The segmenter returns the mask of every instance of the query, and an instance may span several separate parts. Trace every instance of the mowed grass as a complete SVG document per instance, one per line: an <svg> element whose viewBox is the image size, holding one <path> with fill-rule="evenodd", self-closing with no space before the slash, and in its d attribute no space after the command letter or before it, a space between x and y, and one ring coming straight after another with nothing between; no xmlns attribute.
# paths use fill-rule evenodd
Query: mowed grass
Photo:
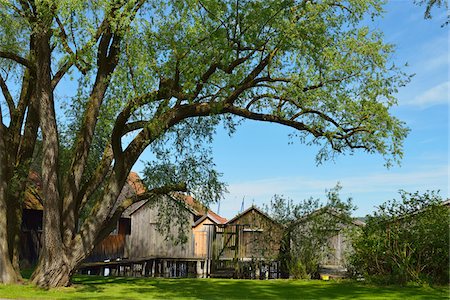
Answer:
<svg viewBox="0 0 450 300"><path fill-rule="evenodd" d="M0 286L0 298L65 299L102 299L106 300L115 299L425 299L449 299L449 287L399 286L379 286L351 281L331 281L327 282L315 280L308 281L304 280L244 280L222 279L174 279L152 278L132 278L85 276L75 276L73 287L53 289L46 291L27 284L19 285Z"/></svg>

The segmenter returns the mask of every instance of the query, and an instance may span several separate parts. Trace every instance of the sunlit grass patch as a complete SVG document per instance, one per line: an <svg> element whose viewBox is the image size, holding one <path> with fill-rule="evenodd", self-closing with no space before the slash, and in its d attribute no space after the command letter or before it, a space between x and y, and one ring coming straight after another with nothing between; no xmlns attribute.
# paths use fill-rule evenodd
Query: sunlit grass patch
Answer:
<svg viewBox="0 0 450 300"><path fill-rule="evenodd" d="M351 281L290 280L245 280L223 279L174 279L152 278L135 278L88 276L75 276L71 287L47 290L42 290L28 284L0 286L0 298L7 298L60 299L102 299L106 300L117 299L425 299L449 299L449 292L448 287L408 286L381 286Z"/></svg>

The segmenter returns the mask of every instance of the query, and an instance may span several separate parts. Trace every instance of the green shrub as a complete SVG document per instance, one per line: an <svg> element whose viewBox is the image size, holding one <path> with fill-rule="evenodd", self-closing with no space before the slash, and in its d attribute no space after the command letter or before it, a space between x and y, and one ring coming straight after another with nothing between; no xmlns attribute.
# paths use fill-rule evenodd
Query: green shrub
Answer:
<svg viewBox="0 0 450 300"><path fill-rule="evenodd" d="M353 252L351 259L355 273L359 273L370 279L387 283L403 283L410 282L425 283L449 283L449 216L450 208L442 203L441 197L435 192L421 194L417 192L412 194L400 191L402 201L390 201L380 206L373 216L368 216L366 226L353 236Z"/></svg>
<svg viewBox="0 0 450 300"><path fill-rule="evenodd" d="M312 275L308 274L306 267L300 260L295 260L297 261L292 262L290 268L289 267L289 272L292 278L295 279L310 279Z"/></svg>

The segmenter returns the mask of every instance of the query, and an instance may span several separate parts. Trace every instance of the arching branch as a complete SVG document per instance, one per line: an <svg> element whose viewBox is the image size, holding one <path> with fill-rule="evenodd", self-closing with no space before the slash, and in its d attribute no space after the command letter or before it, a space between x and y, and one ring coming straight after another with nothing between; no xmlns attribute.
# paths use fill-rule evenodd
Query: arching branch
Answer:
<svg viewBox="0 0 450 300"><path fill-rule="evenodd" d="M0 58L3 58L8 59L14 61L19 64L32 70L35 70L35 67L32 62L27 59L24 58L17 54L10 52L4 51L0 51Z"/></svg>

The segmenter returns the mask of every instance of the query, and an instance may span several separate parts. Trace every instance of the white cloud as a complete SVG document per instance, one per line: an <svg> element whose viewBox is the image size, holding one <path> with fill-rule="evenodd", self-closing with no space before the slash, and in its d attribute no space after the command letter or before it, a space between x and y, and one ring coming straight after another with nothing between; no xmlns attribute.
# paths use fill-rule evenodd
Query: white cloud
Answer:
<svg viewBox="0 0 450 300"><path fill-rule="evenodd" d="M439 182L448 177L448 166L444 166L437 169L407 173L370 173L365 176L349 176L338 179L326 179L314 180L303 177L298 177L276 178L230 184L228 188L231 193L239 198L245 197L257 197L278 194L283 194L300 192L313 192L323 194L324 190L333 187L337 181L340 181L345 190L353 192L366 192L397 189L402 188L410 188L417 187L416 189L423 187L431 189Z"/></svg>
<svg viewBox="0 0 450 300"><path fill-rule="evenodd" d="M229 218L234 215L239 211L243 199L245 199L245 208L249 207L253 203L259 206L263 203L268 203L274 194L281 194L296 201L300 201L309 197L319 198L323 199L325 195L325 190L334 187L338 180L343 187L342 197L352 196L357 206L366 209L359 213L363 216L374 205L398 196L398 190L403 189L410 192L432 190L436 190L440 189L442 197L448 197L449 166L445 165L430 169L412 172L395 172L371 173L367 172L367 175L358 176L356 175L344 177L337 179L324 178L316 180L305 177L268 178L261 180L233 183L228 186L229 193L226 197L221 206L221 214Z"/></svg>
<svg viewBox="0 0 450 300"><path fill-rule="evenodd" d="M406 104L417 106L424 107L440 104L448 104L449 100L449 95L450 81L446 81L435 86L429 89L418 95L411 101Z"/></svg>
<svg viewBox="0 0 450 300"><path fill-rule="evenodd" d="M445 52L436 55L432 55L428 60L424 61L423 65L418 66L424 70L422 71L431 72L429 73L437 71L436 70L441 68L444 69L448 68L449 62L449 57L447 51L443 51ZM443 48L438 48L441 49Z"/></svg>

